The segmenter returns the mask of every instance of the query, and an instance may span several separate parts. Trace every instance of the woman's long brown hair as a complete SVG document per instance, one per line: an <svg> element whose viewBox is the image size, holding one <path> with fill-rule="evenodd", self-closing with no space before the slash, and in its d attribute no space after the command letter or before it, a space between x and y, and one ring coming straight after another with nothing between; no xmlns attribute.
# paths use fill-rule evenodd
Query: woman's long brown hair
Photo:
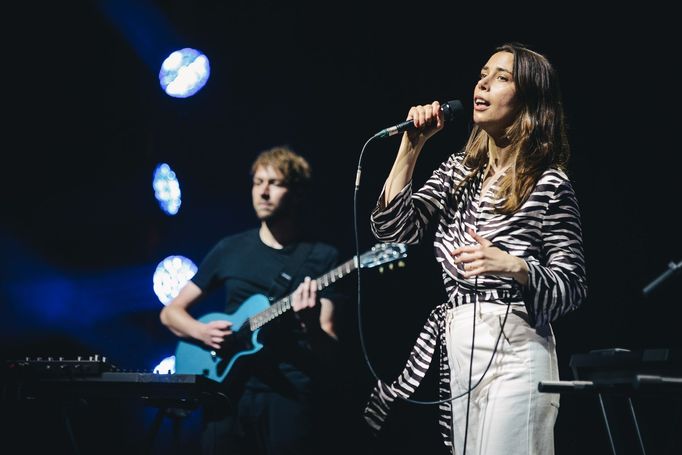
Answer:
<svg viewBox="0 0 682 455"><path fill-rule="evenodd" d="M508 43L497 48L494 52L510 52L514 55L513 74L520 109L516 119L506 130L506 137L509 141L511 153L511 172L507 172L500 180L499 193L504 199L504 204L498 208L499 213L510 214L516 211L527 199L543 173L548 168L566 169L570 151L567 139L561 95L556 71L545 57L517 43ZM460 186L480 171L484 171L491 159L490 150L494 145L487 133L478 126L474 126L468 141L464 148L465 154L464 164L474 170Z"/></svg>

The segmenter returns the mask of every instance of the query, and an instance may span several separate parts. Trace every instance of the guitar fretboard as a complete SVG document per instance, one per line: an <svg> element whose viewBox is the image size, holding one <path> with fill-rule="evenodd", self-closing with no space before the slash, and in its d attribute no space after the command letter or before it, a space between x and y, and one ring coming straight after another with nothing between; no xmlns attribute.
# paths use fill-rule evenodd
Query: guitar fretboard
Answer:
<svg viewBox="0 0 682 455"><path fill-rule="evenodd" d="M266 309L256 314L249 318L249 326L251 331L254 331L291 309L292 301L292 294L290 294L272 304ZM332 270L317 278L317 291L322 290L354 271L358 266L357 256Z"/></svg>

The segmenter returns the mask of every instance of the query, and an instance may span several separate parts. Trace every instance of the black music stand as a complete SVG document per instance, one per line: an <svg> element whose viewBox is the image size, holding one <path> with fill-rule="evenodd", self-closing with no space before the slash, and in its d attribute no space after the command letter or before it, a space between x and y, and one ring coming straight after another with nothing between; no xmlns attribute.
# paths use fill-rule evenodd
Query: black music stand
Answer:
<svg viewBox="0 0 682 455"><path fill-rule="evenodd" d="M609 442L613 455L646 455L646 450L633 400L633 398L645 395L676 395L682 397L682 371L680 371L680 353L667 349L657 349L637 351L616 348L592 351L588 354L579 354L571 357L571 366L575 380L571 381L541 381L538 385L538 391L548 393L575 393L597 395L601 412L605 425ZM670 376L664 373L676 374Z"/></svg>
<svg viewBox="0 0 682 455"><path fill-rule="evenodd" d="M673 275L681 270L682 270L682 260L677 263L671 261L668 265L668 269L648 284L642 291L643 295L647 297L658 287L665 281Z"/></svg>
<svg viewBox="0 0 682 455"><path fill-rule="evenodd" d="M154 407L158 409L151 425L146 434L143 446L144 450L142 453L152 454L157 437L164 419L166 418L171 419L173 444L174 447L181 447L182 420L187 417L199 407L200 403L194 403L185 407L179 407L177 403L168 403L164 401L158 402L147 402L146 405Z"/></svg>

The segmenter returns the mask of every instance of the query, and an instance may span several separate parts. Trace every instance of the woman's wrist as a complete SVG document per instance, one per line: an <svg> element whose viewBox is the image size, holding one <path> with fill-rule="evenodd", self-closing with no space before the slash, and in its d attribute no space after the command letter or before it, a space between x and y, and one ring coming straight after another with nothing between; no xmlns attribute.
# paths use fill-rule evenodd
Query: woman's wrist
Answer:
<svg viewBox="0 0 682 455"><path fill-rule="evenodd" d="M529 269L528 265L526 261L520 258L515 258L516 262L512 276L519 284L524 285L528 284L529 278Z"/></svg>

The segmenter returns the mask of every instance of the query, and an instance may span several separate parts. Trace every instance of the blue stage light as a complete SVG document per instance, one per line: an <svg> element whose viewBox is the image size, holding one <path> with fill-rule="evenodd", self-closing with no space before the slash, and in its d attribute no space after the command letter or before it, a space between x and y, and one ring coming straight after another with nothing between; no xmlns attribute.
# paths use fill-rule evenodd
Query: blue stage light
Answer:
<svg viewBox="0 0 682 455"><path fill-rule="evenodd" d="M175 356L170 356L165 358L153 369L153 373L162 374L175 374Z"/></svg>
<svg viewBox="0 0 682 455"><path fill-rule="evenodd" d="M169 215L176 215L181 205L181 190L175 173L168 164L162 163L157 166L154 172L153 181L153 187L155 192L155 196L164 212Z"/></svg>
<svg viewBox="0 0 682 455"><path fill-rule="evenodd" d="M177 296L182 287L193 277L197 270L197 266L189 259L178 255L174 255L166 258L158 264L153 276L153 285L154 291L161 303L165 305Z"/></svg>
<svg viewBox="0 0 682 455"><path fill-rule="evenodd" d="M185 98L193 95L201 89L206 83L210 74L210 67L208 59L203 53L191 48L185 48L172 53L164 60L159 73L159 77L160 83L165 93L172 97L181 98Z"/></svg>

